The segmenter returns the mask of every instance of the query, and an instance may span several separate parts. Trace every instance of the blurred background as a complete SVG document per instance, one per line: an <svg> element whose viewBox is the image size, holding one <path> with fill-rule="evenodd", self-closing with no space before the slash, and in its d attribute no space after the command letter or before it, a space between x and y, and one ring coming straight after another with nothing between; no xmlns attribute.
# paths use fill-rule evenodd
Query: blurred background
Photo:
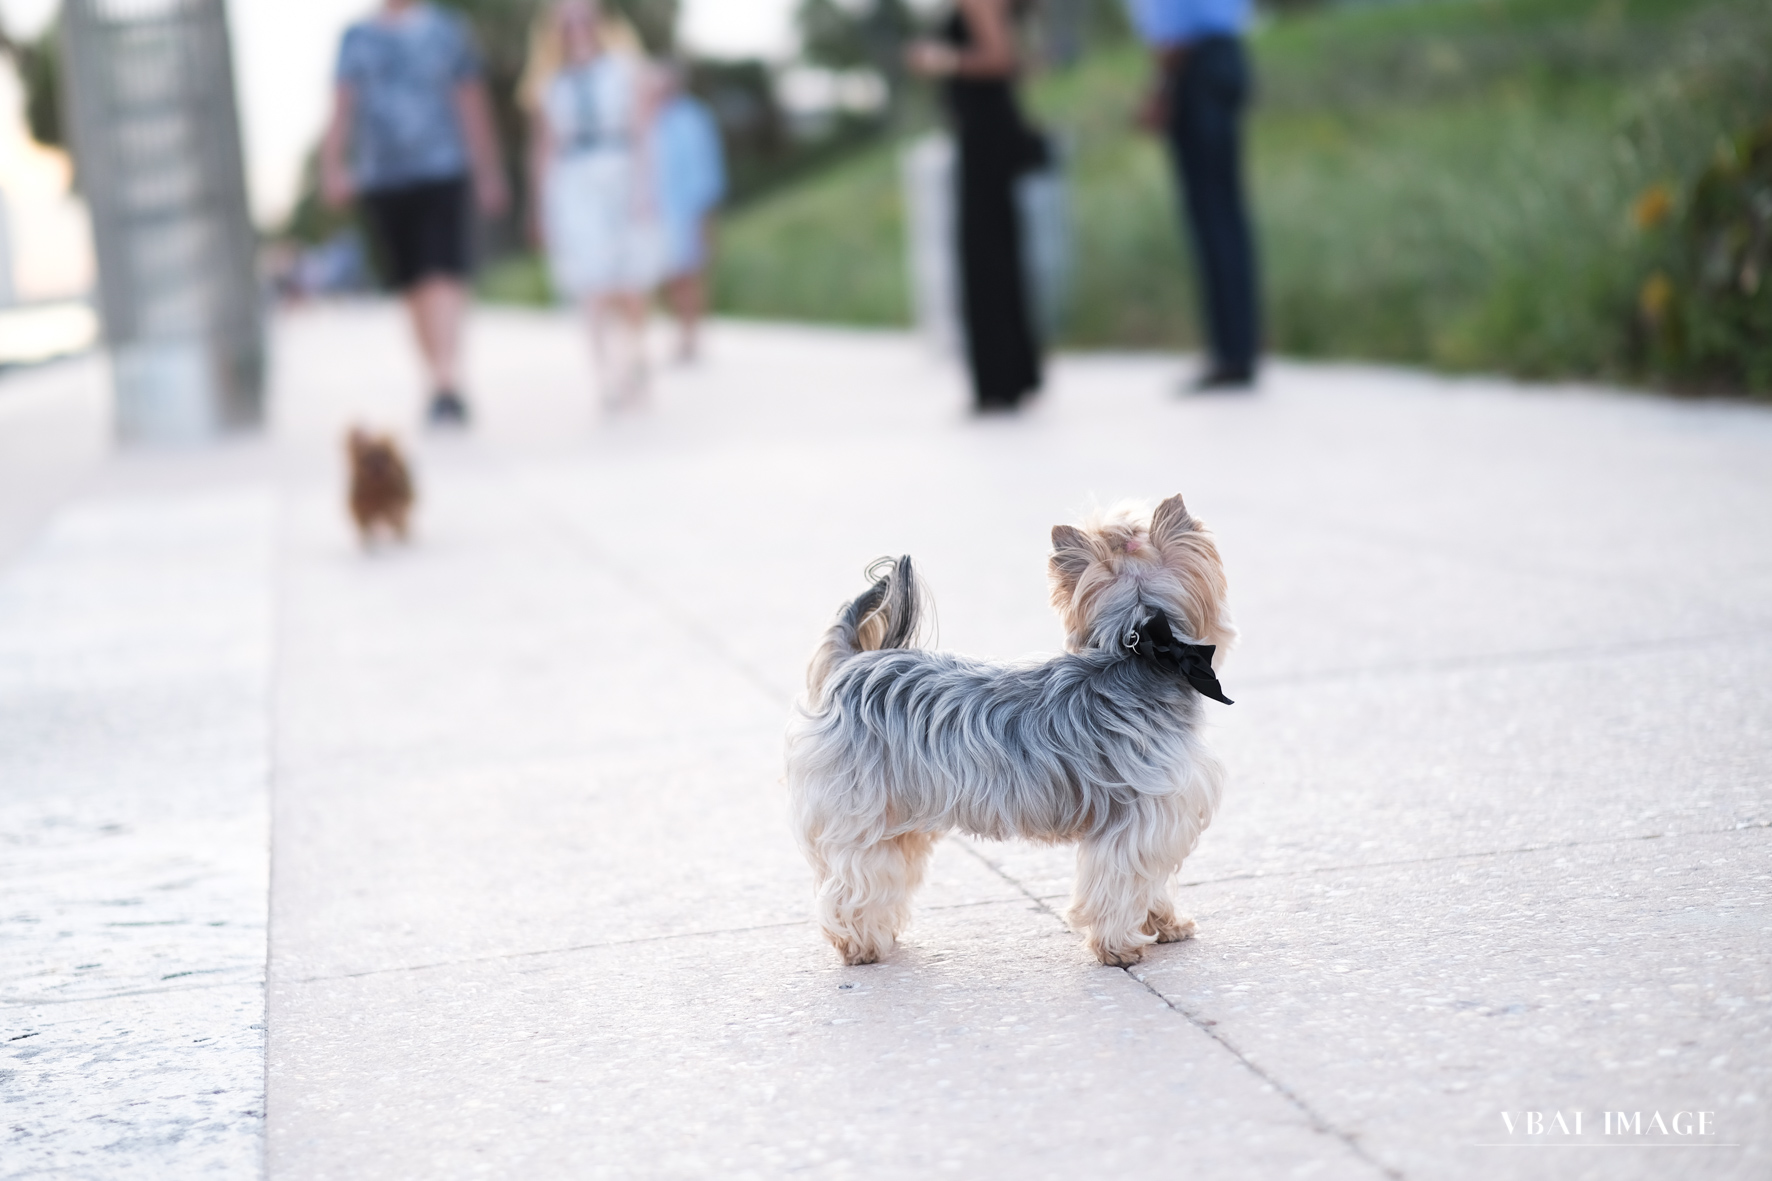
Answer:
<svg viewBox="0 0 1772 1181"><path fill-rule="evenodd" d="M1269 0L1253 39L1259 90L1251 126L1251 181L1262 251L1269 348L1281 354L1364 358L1538 377L1600 378L1696 392L1772 392L1772 6L1758 0ZM721 126L733 177L712 284L718 315L903 326L914 318L899 161L905 146L940 122L934 92L899 69L903 43L945 11L939 0L620 0L653 53L678 57ZM1027 81L1030 107L1067 144L1072 293L1058 343L1076 349L1183 349L1195 345L1188 269L1160 144L1133 129L1131 114L1149 68L1116 0L1045 0L1034 23L1039 67ZM357 295L374 286L356 225L318 201L315 162L340 32L372 7L364 0L232 0L229 8L251 208L265 281L291 300ZM0 84L0 364L30 363L90 346L96 337L93 254L84 203L67 157L56 0L0 0L6 46ZM524 126L512 100L536 0L444 0L476 26L510 161L520 160ZM480 295L490 302L545 304L552 298L515 215L483 229Z"/></svg>

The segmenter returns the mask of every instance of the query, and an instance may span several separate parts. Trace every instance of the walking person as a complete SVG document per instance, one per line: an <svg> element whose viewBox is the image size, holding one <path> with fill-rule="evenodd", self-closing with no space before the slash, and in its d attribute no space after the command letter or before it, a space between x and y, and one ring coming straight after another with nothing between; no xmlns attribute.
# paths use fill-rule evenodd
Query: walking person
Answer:
<svg viewBox="0 0 1772 1181"><path fill-rule="evenodd" d="M1127 0L1134 25L1154 55L1154 79L1140 115L1142 124L1165 137L1186 204L1209 354L1208 366L1194 385L1200 391L1248 390L1254 383L1260 336L1257 263L1242 174L1242 121L1252 85L1242 38L1251 18L1251 0Z"/></svg>
<svg viewBox="0 0 1772 1181"><path fill-rule="evenodd" d="M679 325L678 359L692 362L697 356L700 323L707 304L706 273L711 260L714 213L726 194L726 170L719 128L706 107L687 90L681 66L666 74L667 93L654 128L655 181L666 238L664 297Z"/></svg>
<svg viewBox="0 0 1772 1181"><path fill-rule="evenodd" d="M471 201L487 216L498 217L508 208L509 195L478 52L465 21L422 0L384 0L379 13L348 28L341 43L336 75L334 108L320 155L323 196L336 209L358 200L385 262L388 282L404 299L431 388L428 416L433 424L465 424L470 411L460 392L461 335L469 297Z"/></svg>
<svg viewBox="0 0 1772 1181"><path fill-rule="evenodd" d="M1026 0L959 0L942 28L941 39L913 44L907 58L912 71L942 80L958 143L961 303L975 409L981 413L1010 411L1042 384L1042 364L1022 252L1022 220L1016 194L1019 177L1048 163L1049 150L1043 138L1027 124L1017 102L1015 83L1020 69L1015 24L1029 6Z"/></svg>
<svg viewBox="0 0 1772 1181"><path fill-rule="evenodd" d="M665 237L650 163L652 127L661 89L649 62L591 0L561 0L539 16L521 96L530 113L535 227L545 246L552 280L558 292L580 304L591 334L604 404L613 409L643 403L651 383L645 341L650 299L664 273Z"/></svg>

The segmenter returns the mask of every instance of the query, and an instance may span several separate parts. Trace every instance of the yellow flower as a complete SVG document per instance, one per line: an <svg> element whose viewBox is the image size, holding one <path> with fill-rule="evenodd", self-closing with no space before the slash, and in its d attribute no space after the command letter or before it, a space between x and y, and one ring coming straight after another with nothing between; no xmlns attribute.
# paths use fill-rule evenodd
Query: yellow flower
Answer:
<svg viewBox="0 0 1772 1181"><path fill-rule="evenodd" d="M1673 301L1674 291L1672 282L1662 271L1655 271L1643 284L1640 290L1638 303L1640 315L1651 327L1660 325Z"/></svg>
<svg viewBox="0 0 1772 1181"><path fill-rule="evenodd" d="M1671 214L1673 206L1673 195L1665 183L1656 183L1642 192L1632 206L1632 220L1639 229L1648 230L1660 224Z"/></svg>

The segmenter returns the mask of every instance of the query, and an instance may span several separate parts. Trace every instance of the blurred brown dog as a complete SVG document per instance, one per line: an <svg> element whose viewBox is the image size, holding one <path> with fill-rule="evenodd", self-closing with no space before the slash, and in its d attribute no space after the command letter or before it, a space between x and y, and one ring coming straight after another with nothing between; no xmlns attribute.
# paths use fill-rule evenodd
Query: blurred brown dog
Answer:
<svg viewBox="0 0 1772 1181"><path fill-rule="evenodd" d="M347 435L346 446L351 465L349 506L365 548L373 546L377 526L384 526L400 541L408 540L408 519L414 499L414 491L409 469L391 435L372 435L361 427L353 427Z"/></svg>

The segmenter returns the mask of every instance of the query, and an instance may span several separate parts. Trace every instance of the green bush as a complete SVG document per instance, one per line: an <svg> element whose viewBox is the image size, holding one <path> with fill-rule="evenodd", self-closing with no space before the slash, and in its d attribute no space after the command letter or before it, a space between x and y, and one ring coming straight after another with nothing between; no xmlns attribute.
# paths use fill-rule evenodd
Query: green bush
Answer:
<svg viewBox="0 0 1772 1181"><path fill-rule="evenodd" d="M1661 185L1645 193L1637 205L1637 222L1654 235L1666 264L1645 279L1638 300L1649 366L1658 373L1680 380L1767 392L1772 390L1772 119L1720 149L1686 197L1684 210L1674 217L1674 200Z"/></svg>

